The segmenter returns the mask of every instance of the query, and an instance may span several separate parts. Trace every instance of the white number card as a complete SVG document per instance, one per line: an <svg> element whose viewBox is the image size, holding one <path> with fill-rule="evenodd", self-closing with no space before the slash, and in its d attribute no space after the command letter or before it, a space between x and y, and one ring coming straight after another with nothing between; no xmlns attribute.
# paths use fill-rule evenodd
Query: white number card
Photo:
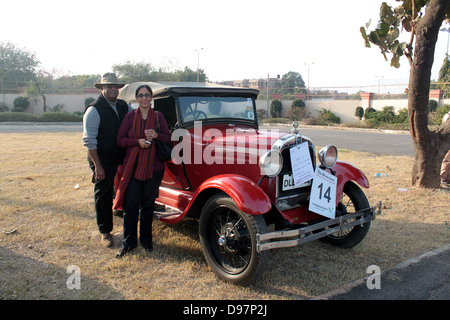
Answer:
<svg viewBox="0 0 450 320"><path fill-rule="evenodd" d="M310 199L309 210L316 213L332 219L335 218L336 200L336 192L337 178L331 174L321 169L317 165L315 173L315 176L312 183Z"/></svg>
<svg viewBox="0 0 450 320"><path fill-rule="evenodd" d="M312 164L311 157L309 151L308 142L301 143L303 144L295 146L290 149L291 164L293 175L294 182L294 186L297 186L307 181L311 180L314 176L314 172Z"/></svg>

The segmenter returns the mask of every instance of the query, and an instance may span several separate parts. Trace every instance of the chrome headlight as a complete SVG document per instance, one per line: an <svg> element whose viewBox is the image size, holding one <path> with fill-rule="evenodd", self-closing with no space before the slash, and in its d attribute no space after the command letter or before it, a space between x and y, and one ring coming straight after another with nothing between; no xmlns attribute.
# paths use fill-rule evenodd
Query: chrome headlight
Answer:
<svg viewBox="0 0 450 320"><path fill-rule="evenodd" d="M320 150L318 154L319 162L320 160L321 164L327 168L332 168L335 164L337 160L338 153L337 148L333 145L328 145Z"/></svg>
<svg viewBox="0 0 450 320"><path fill-rule="evenodd" d="M259 160L259 165L261 169L262 174L271 177L277 176L280 172L282 168L283 164L283 160L281 155L278 151L270 150L261 156Z"/></svg>

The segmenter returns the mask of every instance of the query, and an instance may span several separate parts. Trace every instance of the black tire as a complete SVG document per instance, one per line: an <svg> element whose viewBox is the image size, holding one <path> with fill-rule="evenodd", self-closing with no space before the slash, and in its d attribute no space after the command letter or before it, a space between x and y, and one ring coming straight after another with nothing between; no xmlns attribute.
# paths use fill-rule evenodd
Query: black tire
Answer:
<svg viewBox="0 0 450 320"><path fill-rule="evenodd" d="M268 251L257 252L256 247L256 233L264 233L268 230L263 217L250 215L241 211L230 197L224 193L218 193L207 201L201 212L199 228L200 240L205 257L212 271L221 279L227 282L245 286L251 284L264 272L268 265L269 255Z"/></svg>
<svg viewBox="0 0 450 320"><path fill-rule="evenodd" d="M354 183L350 181L344 186L343 195L336 210L343 213L343 214L350 213L369 208L369 203L363 191ZM342 248L351 248L357 245L364 239L368 232L370 227L370 221L362 225L353 226L353 228L345 230L341 232L337 232L319 240Z"/></svg>

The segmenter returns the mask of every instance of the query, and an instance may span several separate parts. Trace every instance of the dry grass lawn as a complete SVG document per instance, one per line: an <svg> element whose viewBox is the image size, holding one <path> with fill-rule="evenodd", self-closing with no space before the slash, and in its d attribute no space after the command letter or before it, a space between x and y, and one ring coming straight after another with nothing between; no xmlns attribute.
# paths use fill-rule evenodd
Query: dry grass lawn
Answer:
<svg viewBox="0 0 450 320"><path fill-rule="evenodd" d="M158 221L154 224L155 250L149 256L141 249L121 260L114 259L122 238L122 219L115 217L114 229L115 247L107 249L100 246L93 207L93 186L80 133L60 133L6 134L0 134L0 143L3 151L0 156L0 299L306 299L319 295L366 275L367 266L377 264L382 270L449 243L450 236L448 224L450 217L448 206L450 198L449 189L425 190L410 187L410 172L413 159L409 157L375 156L371 154L340 150L340 159L352 163L365 172L372 186L365 191L372 205L381 199L384 207L383 214L374 221L367 237L361 244L351 250L337 249L320 242L313 242L300 247L272 251L269 267L259 282L249 287L234 286L218 280L206 264L198 240L197 223L193 220L185 220L171 227ZM68 289L66 283L70 274L66 270L72 264L81 268L81 289ZM388 173L387 177L375 178L375 172ZM397 188L406 188L407 192L400 192Z"/></svg>

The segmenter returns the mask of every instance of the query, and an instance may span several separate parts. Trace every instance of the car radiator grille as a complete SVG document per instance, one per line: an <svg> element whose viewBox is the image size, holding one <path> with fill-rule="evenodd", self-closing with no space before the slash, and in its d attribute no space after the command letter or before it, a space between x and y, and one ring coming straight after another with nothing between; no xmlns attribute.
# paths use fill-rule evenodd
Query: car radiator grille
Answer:
<svg viewBox="0 0 450 320"><path fill-rule="evenodd" d="M311 189L311 183L309 182L304 184L297 188L288 190L283 190L283 182L285 175L292 175L291 161L290 152L291 145L282 150L283 166L281 171L277 178L277 197L276 204L279 210L287 210L302 206L307 204L308 202ZM316 165L316 157L314 145L308 140L305 141L308 141L309 149L314 170Z"/></svg>

